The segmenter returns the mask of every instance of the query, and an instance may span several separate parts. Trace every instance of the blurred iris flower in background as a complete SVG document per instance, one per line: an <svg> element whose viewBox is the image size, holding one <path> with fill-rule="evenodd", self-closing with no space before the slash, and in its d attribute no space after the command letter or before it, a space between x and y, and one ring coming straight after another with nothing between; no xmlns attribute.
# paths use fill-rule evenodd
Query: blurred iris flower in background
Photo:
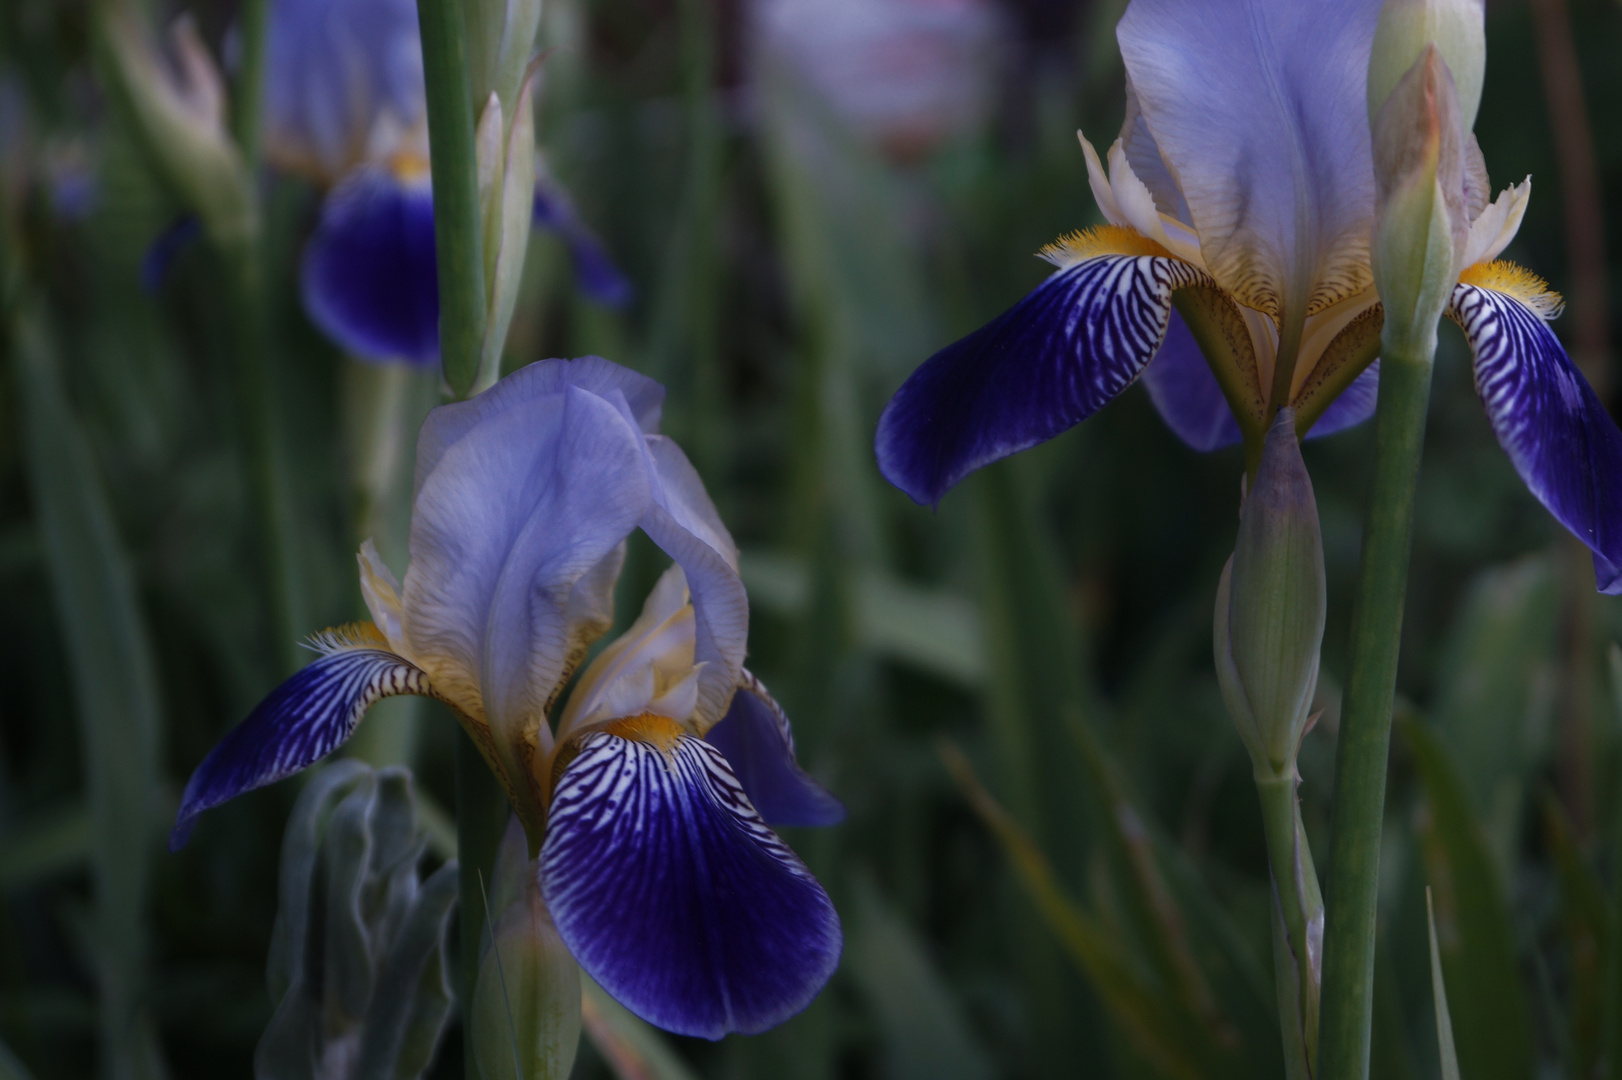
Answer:
<svg viewBox="0 0 1622 1080"><path fill-rule="evenodd" d="M300 291L308 316L331 339L357 358L431 366L438 363L438 302L426 112L416 6L409 0L285 0L272 6L267 44L264 126L265 160L277 170L306 178L326 189L318 221L302 257ZM628 303L633 291L537 153L533 221L558 235L568 246L580 286L590 300L613 307ZM199 234L195 220L187 217L154 242L144 271L150 287L158 280L178 250Z"/></svg>
<svg viewBox="0 0 1622 1080"><path fill-rule="evenodd" d="M1382 314L1368 261L1376 195L1364 91L1379 4L1370 0L1322 9L1273 0L1253 4L1134 0L1117 31L1127 76L1127 118L1104 163L1083 136L1092 193L1108 224L1062 238L1041 252L1058 270L1004 315L931 357L900 389L880 420L876 446L884 475L920 503L932 504L970 471L1056 435L1091 415L1142 376L1159 411L1176 433L1197 450L1259 440L1274 407L1294 406L1300 431L1326 435L1372 415ZM1563 305L1537 276L1497 258L1517 232L1529 199L1530 179L1491 200L1485 161L1469 136L1460 198L1470 219L1461 277L1446 313L1463 328L1474 354L1475 381L1495 433L1532 493L1592 550L1600 590L1622 592L1622 507L1612 495L1622 483L1622 435L1547 325ZM1249 16L1260 14L1269 32L1258 36Z"/></svg>
<svg viewBox="0 0 1622 1080"><path fill-rule="evenodd" d="M408 572L400 584L368 541L360 552L361 587L374 621L328 630L312 642L320 656L269 695L200 765L187 786L171 844L183 845L201 811L308 767L344 743L372 702L399 693L437 698L451 707L501 782L539 857L540 884L558 931L581 966L633 1011L668 1030L711 1038L769 1028L805 1007L832 974L841 951L840 922L823 888L767 824L826 825L842 819L844 808L796 765L788 721L743 665L749 617L734 544L682 450L657 432L664 390L653 381L598 358L531 364L472 400L436 409L420 433ZM608 631L628 534L639 527L674 559L635 623L584 670L553 728L554 706L593 642Z"/></svg>

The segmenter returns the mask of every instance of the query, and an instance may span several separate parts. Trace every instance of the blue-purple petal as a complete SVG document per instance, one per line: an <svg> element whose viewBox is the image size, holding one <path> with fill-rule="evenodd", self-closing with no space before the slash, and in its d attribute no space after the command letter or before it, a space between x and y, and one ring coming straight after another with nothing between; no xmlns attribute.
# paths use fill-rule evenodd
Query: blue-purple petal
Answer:
<svg viewBox="0 0 1622 1080"><path fill-rule="evenodd" d="M1193 449L1206 452L1237 443L1242 439L1239 426L1217 381L1182 317L1174 309L1162 346L1144 372L1143 382L1153 404L1173 433Z"/></svg>
<svg viewBox="0 0 1622 1080"><path fill-rule="evenodd" d="M730 1032L755 1033L782 1022L808 1005L836 969L843 943L839 919L826 893L797 856L760 820L718 749L683 734L668 748L599 731L587 736L557 784L540 859L541 888L561 936L583 968L620 1002L651 1023L679 1034L716 1039Z"/></svg>
<svg viewBox="0 0 1622 1080"><path fill-rule="evenodd" d="M549 176L539 176L536 183L532 212L532 223L556 234L568 248L576 280L583 293L595 303L612 308L623 307L634 297L634 287L615 265L602 244L580 217L566 191Z"/></svg>
<svg viewBox="0 0 1622 1080"><path fill-rule="evenodd" d="M1379 361L1375 360L1332 402L1309 431L1306 438L1315 438L1330 435L1361 424L1373 416L1376 408L1378 392Z"/></svg>
<svg viewBox="0 0 1622 1080"><path fill-rule="evenodd" d="M1509 293L1462 283L1455 289L1449 314L1461 325L1473 349L1475 382L1495 434L1530 490L1552 514L1593 551L1598 589L1611 594L1622 592L1618 564L1622 564L1622 433L1536 309Z"/></svg>
<svg viewBox="0 0 1622 1080"><path fill-rule="evenodd" d="M384 696L427 692L425 673L397 655L379 648L345 647L318 658L277 687L211 751L189 779L169 842L171 851L184 846L200 813L245 793L300 772L344 744L369 706Z"/></svg>
<svg viewBox="0 0 1622 1080"><path fill-rule="evenodd" d="M706 733L705 740L721 751L749 799L764 820L773 826L812 827L835 825L845 819L844 805L798 766L790 725L784 712L753 676L746 672L744 682L738 687L726 716Z"/></svg>
<svg viewBox="0 0 1622 1080"><path fill-rule="evenodd" d="M1100 255L1057 272L997 319L931 357L903 384L880 418L875 447L881 470L889 481L921 504L932 505L969 472L1055 436L1088 417L1131 385L1159 348L1167 329L1172 289L1189 282L1197 271L1175 260L1151 256Z"/></svg>
<svg viewBox="0 0 1622 1080"><path fill-rule="evenodd" d="M305 307L312 321L338 345L359 358L381 361L404 361L425 366L437 363L439 322L432 194L426 180L402 180L383 167L368 167L355 171L329 195L322 208L320 221L305 250L301 270L301 290Z"/></svg>

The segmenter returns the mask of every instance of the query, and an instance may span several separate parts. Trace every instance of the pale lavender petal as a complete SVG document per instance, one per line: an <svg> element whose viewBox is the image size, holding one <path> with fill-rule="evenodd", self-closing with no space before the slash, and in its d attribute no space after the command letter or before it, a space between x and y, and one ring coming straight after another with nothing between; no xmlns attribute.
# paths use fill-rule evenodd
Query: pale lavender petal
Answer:
<svg viewBox="0 0 1622 1080"><path fill-rule="evenodd" d="M1361 290L1370 281L1367 259L1374 191L1365 90L1368 56L1381 0L1134 0L1119 23L1117 34L1128 74L1150 134L1178 184L1201 240L1203 258L1215 278L1242 302L1267 311L1281 312L1287 293L1303 281L1316 308Z"/></svg>
<svg viewBox="0 0 1622 1080"><path fill-rule="evenodd" d="M772 1027L805 1008L833 974L843 945L839 919L826 893L797 856L760 818L718 750L683 734L669 748L600 731L588 736L558 782L540 857L540 884L561 936L583 968L613 996L649 1022L676 1033L718 1040L729 1032L754 1033Z"/></svg>
<svg viewBox="0 0 1622 1080"><path fill-rule="evenodd" d="M1528 487L1550 512L1593 551L1598 589L1609 594L1622 593L1618 564L1622 564L1622 433L1537 310L1515 295L1475 285L1461 284L1455 288L1449 313L1462 327L1474 351L1475 382L1495 434Z"/></svg>

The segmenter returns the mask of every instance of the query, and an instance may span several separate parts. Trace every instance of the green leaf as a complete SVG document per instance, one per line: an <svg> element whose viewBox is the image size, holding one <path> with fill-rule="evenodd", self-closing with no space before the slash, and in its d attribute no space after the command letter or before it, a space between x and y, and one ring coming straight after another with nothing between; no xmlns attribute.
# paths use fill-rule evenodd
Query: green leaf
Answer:
<svg viewBox="0 0 1622 1080"><path fill-rule="evenodd" d="M63 391L54 347L40 312L25 303L15 310L12 337L21 396L27 469L59 627L69 660L89 795L92 865L95 894L95 943L101 999L103 1050L111 1077L135 1077L147 1074L151 1056L145 1041L147 872L158 816L160 719L157 679L134 574L118 534L100 473L83 430Z"/></svg>
<svg viewBox="0 0 1622 1080"><path fill-rule="evenodd" d="M27 1068L5 1044L0 1043L0 1080L33 1080L33 1075Z"/></svg>
<svg viewBox="0 0 1622 1080"><path fill-rule="evenodd" d="M1461 1074L1455 1045L1436 928L1431 888L1427 887L1426 895L1430 950L1432 985L1441 1067L1442 1080L1460 1080Z"/></svg>
<svg viewBox="0 0 1622 1080"><path fill-rule="evenodd" d="M1603 1018L1603 959L1609 946L1608 931L1610 912L1598 879L1581 850L1561 804L1546 792L1542 800L1545 833L1554 861L1561 892L1563 935L1569 965L1566 1010L1570 1014L1572 1062L1567 1062L1577 1076L1593 1076L1598 1059Z"/></svg>
<svg viewBox="0 0 1622 1080"><path fill-rule="evenodd" d="M1452 1009L1462 1071L1474 1080L1521 1080L1533 1074L1535 1064L1529 1006L1519 978L1514 931L1485 836L1455 766L1440 740L1419 722L1403 720L1400 728L1413 756L1425 798L1417 823L1421 860L1434 894L1440 961L1454 992Z"/></svg>
<svg viewBox="0 0 1622 1080"><path fill-rule="evenodd" d="M367 1007L360 1034L360 1050L352 1075L355 1080L413 1080L427 1070L450 1010L452 997L445 952L450 917L457 901L459 880L455 861L443 864L417 891L398 931L379 963L376 990Z"/></svg>
<svg viewBox="0 0 1622 1080"><path fill-rule="evenodd" d="M989 1057L973 1036L952 993L913 930L889 908L870 879L859 877L855 883L855 909L852 930L846 942L845 958L882 1031L887 1080L988 1080L993 1074Z"/></svg>
<svg viewBox="0 0 1622 1080"><path fill-rule="evenodd" d="M21 822L8 825L8 833L0 842L0 889L16 888L80 866L90 859L93 836L93 824L88 805L82 801L74 801L38 813Z"/></svg>

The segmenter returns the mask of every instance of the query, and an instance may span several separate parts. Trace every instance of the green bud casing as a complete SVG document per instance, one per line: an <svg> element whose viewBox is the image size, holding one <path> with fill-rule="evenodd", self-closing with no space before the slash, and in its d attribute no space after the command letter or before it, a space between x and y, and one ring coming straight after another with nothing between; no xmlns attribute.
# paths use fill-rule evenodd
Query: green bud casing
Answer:
<svg viewBox="0 0 1622 1080"><path fill-rule="evenodd" d="M1482 92L1486 57L1483 0L1386 0L1381 10L1372 47L1367 87L1368 110L1371 122L1399 82L1429 44L1436 47L1455 80L1463 131L1472 131Z"/></svg>
<svg viewBox="0 0 1622 1080"><path fill-rule="evenodd" d="M1235 551L1220 580L1214 624L1215 661L1224 700L1251 755L1257 777L1291 775L1316 685L1326 613L1326 593L1321 534L1311 481L1300 453L1293 409L1281 409L1266 437L1259 467L1244 503Z"/></svg>
<svg viewBox="0 0 1622 1080"><path fill-rule="evenodd" d="M1372 259L1375 281L1384 309L1382 339L1388 353L1433 356L1437 323L1457 282L1469 229L1465 190L1465 137L1453 80L1436 47L1428 46L1393 90L1373 120L1371 133L1376 185L1375 230Z"/></svg>

